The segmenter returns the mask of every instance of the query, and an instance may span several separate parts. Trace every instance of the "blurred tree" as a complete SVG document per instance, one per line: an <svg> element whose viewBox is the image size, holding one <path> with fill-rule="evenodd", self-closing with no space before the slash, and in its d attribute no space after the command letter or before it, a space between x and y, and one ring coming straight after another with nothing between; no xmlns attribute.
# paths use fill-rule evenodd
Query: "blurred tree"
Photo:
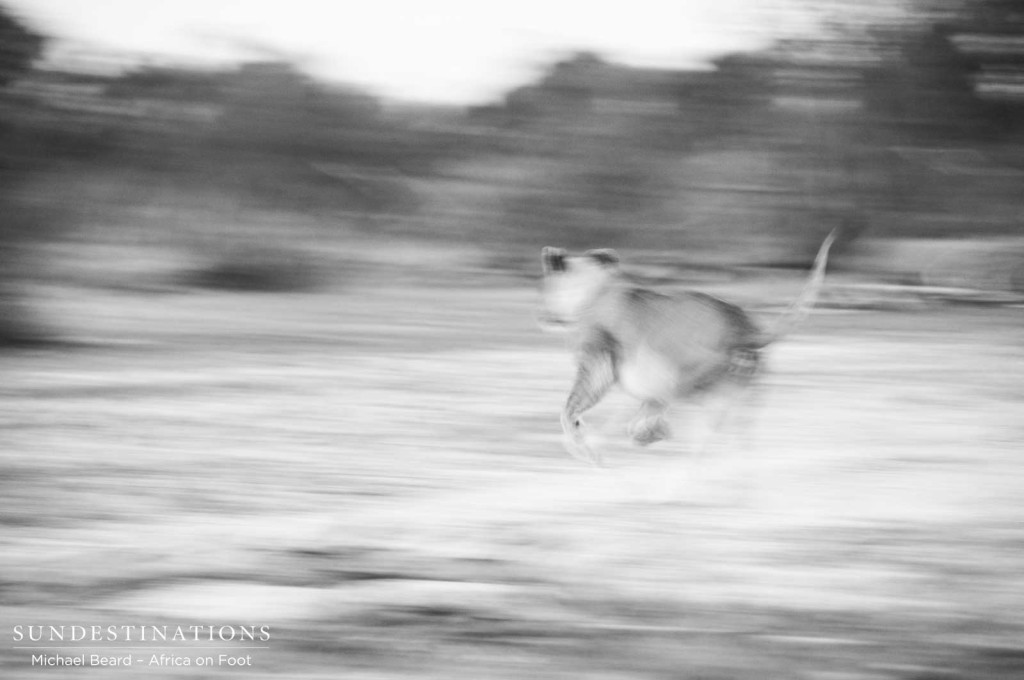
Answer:
<svg viewBox="0 0 1024 680"><path fill-rule="evenodd" d="M766 123L774 117L771 102L774 89L772 79L775 65L762 54L729 54L713 61L714 71L696 74L692 79L681 81L677 89L677 104L682 115L691 118L695 125L695 138L720 144L739 137L749 138L755 130L767 131Z"/></svg>
<svg viewBox="0 0 1024 680"><path fill-rule="evenodd" d="M966 3L943 25L957 51L968 60L972 90L986 105L985 111L996 134L1019 134L1024 132L1024 3L1019 0L976 0Z"/></svg>
<svg viewBox="0 0 1024 680"><path fill-rule="evenodd" d="M15 187L23 172L24 154L16 123L11 120L11 95L4 90L8 84L28 71L34 59L39 55L43 45L42 37L30 30L0 4L0 108L6 115L0 116L0 214L4 215L0 223L0 345L8 345L30 340L32 335L22 300L18 297L17 284L18 244L31 226L31 219L15 197Z"/></svg>
<svg viewBox="0 0 1024 680"><path fill-rule="evenodd" d="M510 91L501 105L474 112L476 118L518 134L518 143L508 151L529 163L528 157L543 158L546 177L538 182L532 172L526 174L520 187L513 187L500 201L505 224L519 238L533 239L545 234L571 246L599 242L608 245L628 245L637 234L636 223L650 223L672 186L663 169L665 158L687 146L692 127L680 113L677 93L684 74L665 70L636 68L610 62L591 52L578 52L550 65L536 81Z"/></svg>
<svg viewBox="0 0 1024 680"><path fill-rule="evenodd" d="M905 142L911 139L964 139L976 134L984 112L980 102L974 95L970 77L971 61L956 49L947 25L925 25L888 33L880 29L879 34L890 48L881 64L866 73L866 96L869 112L877 117L877 122L894 127Z"/></svg>
<svg viewBox="0 0 1024 680"><path fill-rule="evenodd" d="M181 184L204 190L214 188L257 208L266 207L304 210L339 209L350 211L398 210L408 198L399 175L428 163L430 158L446 153L439 137L412 130L412 121L385 115L376 99L356 89L316 82L289 62L253 62L228 70L208 71L163 67L142 67L111 80L105 88L105 97L117 101L120 107L142 113L115 123L122 136L122 159L154 173L173 173Z"/></svg>
<svg viewBox="0 0 1024 680"><path fill-rule="evenodd" d="M399 166L413 154L407 132L384 118L379 104L374 98L353 89L326 86L309 78L287 62L249 63L222 78L223 106L211 132L211 145L233 169L234 189L258 202L301 209L332 206L354 211L396 210L408 198L398 178Z"/></svg>
<svg viewBox="0 0 1024 680"><path fill-rule="evenodd" d="M0 5L0 87L7 85L10 81L18 77L30 68L32 61L38 57L43 47L43 38L25 26L2 5Z"/></svg>
<svg viewBox="0 0 1024 680"><path fill-rule="evenodd" d="M145 66L127 72L110 82L106 89L107 96L123 99L147 99L174 102L209 103L219 103L223 100L222 89L223 74L216 71L201 71L181 68L150 66Z"/></svg>
<svg viewBox="0 0 1024 680"><path fill-rule="evenodd" d="M1024 4L1020 0L923 0L913 3L908 20L893 26L877 26L869 33L875 44L876 63L864 71L863 85L866 108L862 125L876 150L873 172L888 177L888 224L883 233L894 235L952 236L983 231L990 234L1019 232L1019 227L1006 218L1021 206L1016 174L1024 165Z"/></svg>

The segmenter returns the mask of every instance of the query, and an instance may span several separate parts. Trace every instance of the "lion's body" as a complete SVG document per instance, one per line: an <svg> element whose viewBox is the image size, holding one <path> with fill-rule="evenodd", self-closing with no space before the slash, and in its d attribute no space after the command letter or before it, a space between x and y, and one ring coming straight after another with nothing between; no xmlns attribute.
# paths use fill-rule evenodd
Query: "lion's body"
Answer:
<svg viewBox="0 0 1024 680"><path fill-rule="evenodd" d="M756 347L760 334L755 325L741 309L710 296L698 293L682 293L669 296L622 282L617 282L604 290L581 320L581 347L585 347L596 338L603 338L612 357L618 383L625 392L642 401L656 400L665 402L689 396L707 387L729 373L738 355L748 356Z"/></svg>
<svg viewBox="0 0 1024 680"><path fill-rule="evenodd" d="M672 402L713 390L734 391L749 384L760 368L760 351L807 314L822 283L831 235L819 251L811 277L801 296L774 332L764 333L741 308L709 295L695 292L664 294L636 285L618 271L618 256L611 251L591 251L573 258L561 250L548 248L544 250L544 309L542 320L572 332L577 356L577 376L561 417L569 449L572 454L595 463L601 462L584 442L580 416L599 402L614 385L641 402L641 411L630 429L635 441L643 446L669 436L664 416Z"/></svg>

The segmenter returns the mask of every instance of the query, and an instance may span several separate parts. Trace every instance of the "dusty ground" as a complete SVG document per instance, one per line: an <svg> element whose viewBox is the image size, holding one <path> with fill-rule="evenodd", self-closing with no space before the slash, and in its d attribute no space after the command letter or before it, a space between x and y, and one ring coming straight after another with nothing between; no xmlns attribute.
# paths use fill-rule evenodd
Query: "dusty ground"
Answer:
<svg viewBox="0 0 1024 680"><path fill-rule="evenodd" d="M560 448L557 414L572 368L560 341L533 329L529 283L499 285L484 276L479 285L437 286L408 281L378 289L300 295L164 294L61 288L41 290L42 307L76 344L0 357L0 546L0 671L4 678L73 677L503 678L978 679L1024 677L1024 325L1020 308L933 307L905 313L824 310L774 352L751 452L714 458L676 504L650 503L648 490L675 455L671 446L637 453L610 427L601 437L618 471L602 476L569 460ZM196 624L267 624L272 635L247 668L39 668L12 635L14 625ZM624 403L615 399L594 419L615 418Z"/></svg>

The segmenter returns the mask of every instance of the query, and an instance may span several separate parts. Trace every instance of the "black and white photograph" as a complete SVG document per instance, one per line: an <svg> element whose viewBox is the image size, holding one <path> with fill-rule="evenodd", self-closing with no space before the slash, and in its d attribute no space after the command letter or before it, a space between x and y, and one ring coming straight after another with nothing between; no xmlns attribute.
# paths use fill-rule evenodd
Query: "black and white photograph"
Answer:
<svg viewBox="0 0 1024 680"><path fill-rule="evenodd" d="M14 680L175 680L1012 680L1024 678L1024 0L522 0L500 4L459 0L0 0L0 678Z"/></svg>

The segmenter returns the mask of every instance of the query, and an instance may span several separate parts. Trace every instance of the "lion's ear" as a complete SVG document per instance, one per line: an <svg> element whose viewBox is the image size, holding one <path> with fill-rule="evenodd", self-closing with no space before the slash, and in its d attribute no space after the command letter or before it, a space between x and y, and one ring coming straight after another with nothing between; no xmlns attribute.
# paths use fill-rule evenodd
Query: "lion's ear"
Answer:
<svg viewBox="0 0 1024 680"><path fill-rule="evenodd" d="M618 266L620 259L618 254L615 250L609 249L596 249L587 251L584 256L593 260L602 266L607 267L614 267Z"/></svg>
<svg viewBox="0 0 1024 680"><path fill-rule="evenodd" d="M553 272L561 272L565 270L565 263L567 251L561 248L549 247L543 247L542 252L543 271L546 274Z"/></svg>

